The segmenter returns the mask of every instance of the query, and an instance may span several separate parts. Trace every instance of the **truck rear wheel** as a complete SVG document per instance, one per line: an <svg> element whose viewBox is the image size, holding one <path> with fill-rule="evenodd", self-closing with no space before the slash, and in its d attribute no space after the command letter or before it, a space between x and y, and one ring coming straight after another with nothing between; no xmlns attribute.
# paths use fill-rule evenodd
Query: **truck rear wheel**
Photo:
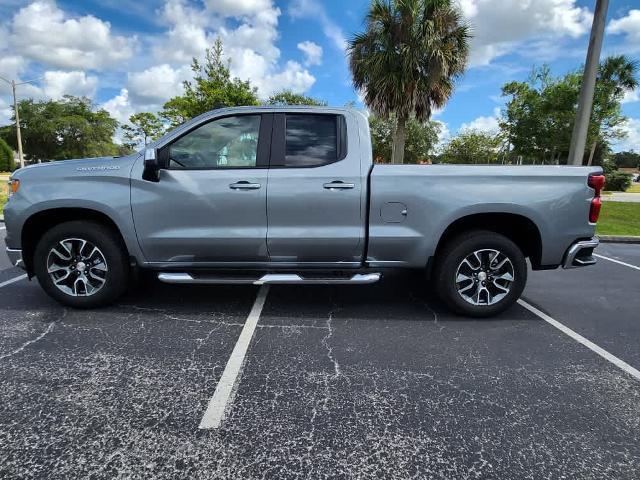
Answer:
<svg viewBox="0 0 640 480"><path fill-rule="evenodd" d="M504 311L516 302L525 287L527 276L527 267L525 257L516 244L506 237L497 233L488 231L473 231L454 238L446 244L437 261L435 272L436 291L446 305L458 314L475 317L487 317L496 315Z"/></svg>
<svg viewBox="0 0 640 480"><path fill-rule="evenodd" d="M121 296L127 288L129 279L129 269L126 253L121 241L112 230L101 224L89 221L71 221L55 226L44 234L36 247L33 260L34 271L42 288L53 298L64 305L76 308L92 308L109 304Z"/></svg>

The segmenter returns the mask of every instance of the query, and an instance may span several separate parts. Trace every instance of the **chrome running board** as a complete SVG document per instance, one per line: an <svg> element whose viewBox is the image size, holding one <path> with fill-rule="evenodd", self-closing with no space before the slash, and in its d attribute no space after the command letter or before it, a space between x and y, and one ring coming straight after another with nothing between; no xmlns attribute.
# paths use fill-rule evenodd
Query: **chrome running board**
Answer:
<svg viewBox="0 0 640 480"><path fill-rule="evenodd" d="M350 277L304 277L298 274L266 274L258 278L221 276L209 275L193 275L189 273L158 273L158 279L164 283L179 284L209 284L213 285L250 284L254 285L273 284L299 284L314 285L357 284L371 284L380 280L382 274L378 273L355 274Z"/></svg>

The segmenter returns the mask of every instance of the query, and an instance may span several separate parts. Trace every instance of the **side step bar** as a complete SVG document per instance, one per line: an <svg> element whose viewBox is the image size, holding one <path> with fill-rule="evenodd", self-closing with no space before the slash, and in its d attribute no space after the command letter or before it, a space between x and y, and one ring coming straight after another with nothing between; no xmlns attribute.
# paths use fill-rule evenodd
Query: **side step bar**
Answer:
<svg viewBox="0 0 640 480"><path fill-rule="evenodd" d="M231 284L250 284L254 285L273 284L303 284L310 285L363 284L371 284L380 280L382 274L378 273L356 274L350 277L326 277L322 278L316 277L303 277L297 274L266 274L259 278L252 278L230 277L207 275L194 276L189 273L160 273L157 278L164 283L179 284L208 284L212 285Z"/></svg>

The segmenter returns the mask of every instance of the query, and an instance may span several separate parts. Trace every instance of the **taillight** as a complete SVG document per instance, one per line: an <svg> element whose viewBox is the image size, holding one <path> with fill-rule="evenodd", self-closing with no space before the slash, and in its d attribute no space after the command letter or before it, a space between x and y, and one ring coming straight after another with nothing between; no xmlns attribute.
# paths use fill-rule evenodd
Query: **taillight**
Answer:
<svg viewBox="0 0 640 480"><path fill-rule="evenodd" d="M588 186L594 189L595 193L594 197L591 202L589 216L589 223L596 223L598 220L602 204L601 198L600 198L602 189L604 188L605 182L605 176L600 174L596 174L588 176Z"/></svg>
<svg viewBox="0 0 640 480"><path fill-rule="evenodd" d="M595 197L592 201L591 203L589 215L589 222L594 223L596 223L598 220L602 204L602 201L600 197Z"/></svg>

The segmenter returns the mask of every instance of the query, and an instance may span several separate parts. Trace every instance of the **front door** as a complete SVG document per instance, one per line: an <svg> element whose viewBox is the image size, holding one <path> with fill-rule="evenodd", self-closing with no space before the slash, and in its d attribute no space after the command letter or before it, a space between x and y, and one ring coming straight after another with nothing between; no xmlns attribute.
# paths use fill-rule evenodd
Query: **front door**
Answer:
<svg viewBox="0 0 640 480"><path fill-rule="evenodd" d="M365 204L363 179L368 173L361 171L361 161L358 142L357 126L352 116L339 114L275 113L273 131L267 207L268 217L267 243L271 262L315 266L340 264L344 266L358 265L362 258L364 246L365 218Z"/></svg>
<svg viewBox="0 0 640 480"><path fill-rule="evenodd" d="M167 168L161 170L159 183L142 180L141 172L132 171L132 209L139 242L147 261L155 263L194 264L214 266L221 264L263 262L268 261L266 242L267 219L266 214L267 174L272 115L249 114L221 117L200 125L162 147L157 156L165 159Z"/></svg>

